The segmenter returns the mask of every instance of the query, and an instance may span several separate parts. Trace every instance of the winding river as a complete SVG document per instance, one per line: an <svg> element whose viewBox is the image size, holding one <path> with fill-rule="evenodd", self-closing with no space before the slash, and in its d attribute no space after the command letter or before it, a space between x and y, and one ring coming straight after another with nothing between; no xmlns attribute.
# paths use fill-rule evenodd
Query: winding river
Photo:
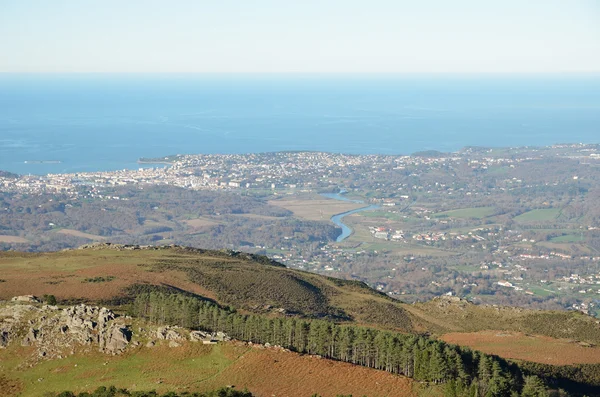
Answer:
<svg viewBox="0 0 600 397"><path fill-rule="evenodd" d="M364 207L348 211L338 214L334 215L330 218L332 222L338 226L342 229L342 233L336 238L336 242L341 242L347 238L353 233L353 229L348 226L341 221L345 216L364 211L376 209L381 207L378 205L370 205ZM350 202L355 203L364 203L363 201L357 200L352 200L345 197L342 195L346 192L342 190L338 193L326 193L320 194L325 197L342 201Z"/></svg>

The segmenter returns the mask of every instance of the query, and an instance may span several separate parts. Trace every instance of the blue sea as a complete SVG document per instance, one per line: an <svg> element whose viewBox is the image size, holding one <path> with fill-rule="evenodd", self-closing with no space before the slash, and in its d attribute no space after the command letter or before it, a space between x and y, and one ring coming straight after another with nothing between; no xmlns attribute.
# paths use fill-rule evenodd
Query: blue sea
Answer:
<svg viewBox="0 0 600 397"><path fill-rule="evenodd" d="M0 169L18 173L39 174L139 168L137 158L189 153L242 153L293 150L310 150L365 154L407 154L423 150L455 151L465 146L506 146L545 145L567 142L600 143L600 76L432 76L422 75L402 76L252 75L238 76L213 75L17 75L0 74Z"/></svg>

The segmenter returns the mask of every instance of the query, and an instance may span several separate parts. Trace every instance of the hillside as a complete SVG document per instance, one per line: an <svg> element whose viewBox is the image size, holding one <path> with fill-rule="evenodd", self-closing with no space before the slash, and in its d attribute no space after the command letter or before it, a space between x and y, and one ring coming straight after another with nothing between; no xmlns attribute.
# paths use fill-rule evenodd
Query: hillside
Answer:
<svg viewBox="0 0 600 397"><path fill-rule="evenodd" d="M385 372L325 359L312 355L301 355L281 348L248 343L228 341L226 335L190 331L179 327L160 326L126 316L120 316L108 309L83 305L62 308L34 303L0 303L0 396L39 396L47 392L73 391L77 393L93 390L100 386L112 385L133 391L144 390L156 390L160 392L204 392L227 386L233 386L238 390L248 389L256 396L309 396L317 392L325 397L334 396L341 393L374 396L413 396L413 383L410 379Z"/></svg>
<svg viewBox="0 0 600 397"><path fill-rule="evenodd" d="M401 304L359 282L329 278L306 272L286 268L264 257L232 252L209 251L177 247L131 249L127 247L103 244L80 249L46 253L22 253L8 252L0 253L0 267L3 282L0 282L0 299L7 299L13 296L31 294L39 295L54 294L59 301L124 302L144 285L155 285L187 292L213 300L222 305L257 313L290 314L313 318L324 318L378 325L405 331L415 330L411 318Z"/></svg>
<svg viewBox="0 0 600 397"><path fill-rule="evenodd" d="M445 328L446 332L450 331L459 332L474 332L488 330L496 330L520 332L533 335L542 335L554 338L567 339L584 342L593 345L600 344L600 320L575 311L553 311L531 310L513 307L504 307L484 305L478 305L456 298L440 297L425 303L420 303L409 306L405 306L410 313L415 316L428 319Z"/></svg>
<svg viewBox="0 0 600 397"><path fill-rule="evenodd" d="M214 301L224 307L229 306L244 312L273 316L292 315L301 317L329 319L339 323L353 323L412 333L429 333L439 337L452 332L452 342L469 345L469 333L484 331L506 331L523 333L533 338L548 337L529 346L533 352L540 348L540 354L545 354L545 347L549 344L568 341L587 347L600 344L600 328L596 319L574 312L552 312L476 305L454 298L438 298L429 302L409 305L392 299L359 282L341 280L286 268L264 257L228 251L211 251L180 247L141 247L100 244L73 250L43 253L0 252L0 300L19 295L33 294L39 296L52 293L62 303L75 302L102 303L114 305L130 302L133 296L139 292L158 288L190 294ZM525 357L505 356L543 362L548 361L531 353ZM502 355L502 350L487 350L479 344L477 348L490 353ZM489 343L503 343L507 338L499 337Z"/></svg>

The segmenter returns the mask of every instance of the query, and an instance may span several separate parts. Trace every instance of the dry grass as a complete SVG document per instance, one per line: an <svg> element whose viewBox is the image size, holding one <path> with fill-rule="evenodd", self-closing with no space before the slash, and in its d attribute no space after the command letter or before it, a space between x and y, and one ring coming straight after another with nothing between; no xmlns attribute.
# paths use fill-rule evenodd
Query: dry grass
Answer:
<svg viewBox="0 0 600 397"><path fill-rule="evenodd" d="M600 347L588 347L573 341L559 339L543 336L532 336L520 332L500 331L489 330L469 333L447 333L440 338L446 342L466 346L487 353L510 359L516 359L555 365L589 364L600 363Z"/></svg>
<svg viewBox="0 0 600 397"><path fill-rule="evenodd" d="M239 388L247 388L258 396L309 396L317 393L324 397L333 397L340 394L375 397L380 396L414 396L413 389L413 382L407 378L380 371L341 362L332 361L309 355L300 355L279 350L255 348L235 362L212 380L206 383L213 388L217 387L227 381Z"/></svg>
<svg viewBox="0 0 600 397"><path fill-rule="evenodd" d="M215 298L213 293L188 280L187 275L180 271L171 270L160 272L152 272L143 264L152 260L151 251L138 251L135 256L124 252L106 250L102 251L75 250L66 252L35 254L19 254L1 253L0 258L0 272L5 282L0 283L0 299L6 299L19 295L32 294L38 296L45 294L53 294L59 299L67 299L82 298L90 300L107 299L122 295L123 289L133 284L146 283L157 285L173 285L194 293L211 298ZM113 276L113 281L97 283L81 283L85 278Z"/></svg>
<svg viewBox="0 0 600 397"><path fill-rule="evenodd" d="M16 236L6 235L0 235L0 243L29 243L30 241L24 238Z"/></svg>
<svg viewBox="0 0 600 397"><path fill-rule="evenodd" d="M198 218L187 220L185 220L184 223L193 228L198 228L214 226L219 224L219 223L213 220L206 218L204 218L200 217L202 218Z"/></svg>
<svg viewBox="0 0 600 397"><path fill-rule="evenodd" d="M328 220L334 215L355 209L365 207L365 204L347 202L331 199L317 198L313 199L309 198L284 198L286 199L268 201L270 205L278 206L293 212L296 217L303 219L315 221Z"/></svg>
<svg viewBox="0 0 600 397"><path fill-rule="evenodd" d="M568 254L573 254L577 253L584 254L589 254L593 252L585 244L575 243L561 243L549 242L543 241L545 242L539 242L534 245L550 249L563 251Z"/></svg>
<svg viewBox="0 0 600 397"><path fill-rule="evenodd" d="M398 330L411 331L410 318L401 305L357 282L330 279L313 274L259 263L218 253L191 253L176 249L122 251L107 249L86 249L61 252L35 254L31 253L0 252L0 273L4 282L0 283L0 299L6 299L19 295L32 294L38 296L53 293L59 300L72 299L83 299L87 301L95 301L125 296L126 288L135 284L168 285L212 299L220 303L242 309L261 312L265 304L310 316L334 316L344 318L353 318L362 323L375 323ZM380 309L387 314L384 322L372 315ZM100 282L83 282L87 279L98 279Z"/></svg>
<svg viewBox="0 0 600 397"><path fill-rule="evenodd" d="M97 235L87 233L71 229L62 229L56 232L59 233L76 237L92 240L97 241L103 240L106 238L105 237Z"/></svg>
<svg viewBox="0 0 600 397"><path fill-rule="evenodd" d="M32 367L17 368L23 356L30 353L27 348L16 346L0 351L0 370L4 370L6 377L0 376L0 385L13 385L11 392L25 397L42 395L46 391L61 391L67 389L77 392L93 390L99 386L113 385L134 390L156 390L162 393L169 391L207 391L230 385L239 390L246 388L258 397L285 396L309 396L316 392L324 397L333 397L339 394L352 394L356 396L415 396L413 389L414 382L407 378L380 371L358 366L256 345L251 347L239 342L226 343L210 346L188 342L177 348L169 348L164 343L152 348L141 347L119 356L110 356L96 351L82 352L57 360L45 361Z"/></svg>
<svg viewBox="0 0 600 397"><path fill-rule="evenodd" d="M251 214L247 213L249 214L226 214L230 216L242 217L250 219L275 220L281 220L286 218L284 217L280 217L264 215L255 214Z"/></svg>

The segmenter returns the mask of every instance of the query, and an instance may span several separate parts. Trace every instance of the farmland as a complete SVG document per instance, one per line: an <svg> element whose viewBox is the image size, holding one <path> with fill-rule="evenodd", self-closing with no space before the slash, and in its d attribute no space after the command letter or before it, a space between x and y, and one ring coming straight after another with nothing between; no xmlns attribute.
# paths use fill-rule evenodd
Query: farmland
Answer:
<svg viewBox="0 0 600 397"><path fill-rule="evenodd" d="M0 243L9 243L22 244L29 243L30 241L24 238L16 236L8 235L0 235Z"/></svg>
<svg viewBox="0 0 600 397"><path fill-rule="evenodd" d="M200 228L213 226L218 224L218 222L208 218L197 218L193 219L185 220L184 223L193 228Z"/></svg>
<svg viewBox="0 0 600 397"><path fill-rule="evenodd" d="M468 218L479 219L487 217L491 215L495 212L495 207L476 207L474 208L465 208L447 211L435 213L433 216L436 218L448 217L457 218Z"/></svg>
<svg viewBox="0 0 600 397"><path fill-rule="evenodd" d="M287 198L279 200L275 200L269 201L269 204L284 208L293 212L294 216L303 219L317 221L326 221L334 215L366 206L364 204L340 201L332 199L326 199L319 196L309 196L300 198Z"/></svg>
<svg viewBox="0 0 600 397"><path fill-rule="evenodd" d="M560 209L554 208L549 208L545 209L535 209L524 213L514 218L515 221L520 222L548 221L554 220L558 217L560 213Z"/></svg>
<svg viewBox="0 0 600 397"><path fill-rule="evenodd" d="M85 239L97 241L106 239L105 238L105 237L97 235L95 235L71 229L61 229L56 232L63 234L77 237Z"/></svg>

